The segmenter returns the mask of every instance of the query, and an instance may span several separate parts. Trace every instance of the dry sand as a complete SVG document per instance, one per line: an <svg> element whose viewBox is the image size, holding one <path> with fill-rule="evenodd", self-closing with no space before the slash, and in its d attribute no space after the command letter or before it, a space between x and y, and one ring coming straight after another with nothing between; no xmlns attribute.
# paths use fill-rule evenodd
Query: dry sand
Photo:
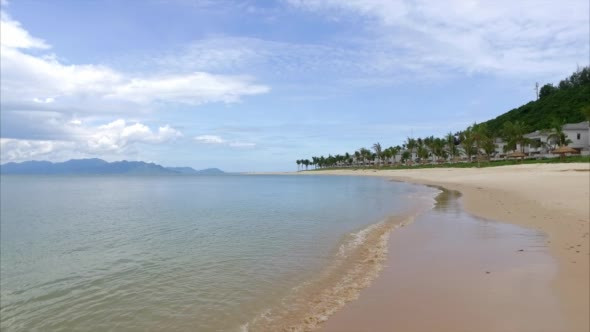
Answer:
<svg viewBox="0 0 590 332"><path fill-rule="evenodd" d="M316 172L302 172L297 174L314 175L326 174L342 175L381 176L403 181L440 186L463 193L462 204L466 211L480 217L512 223L541 231L547 235L547 243L553 256L557 262L557 272L551 283L558 295L569 331L590 331L590 181L590 163L571 163L569 164L537 164L482 168L453 168L402 170L336 170ZM515 314L523 312L524 308L501 308L498 312L513 310ZM438 326L437 331L448 331L450 327ZM372 286L364 292L371 292ZM500 327L496 330L508 330ZM383 274L388 273L388 266ZM531 307L535 307L535 303L531 303ZM462 296L456 293L452 296Z"/></svg>

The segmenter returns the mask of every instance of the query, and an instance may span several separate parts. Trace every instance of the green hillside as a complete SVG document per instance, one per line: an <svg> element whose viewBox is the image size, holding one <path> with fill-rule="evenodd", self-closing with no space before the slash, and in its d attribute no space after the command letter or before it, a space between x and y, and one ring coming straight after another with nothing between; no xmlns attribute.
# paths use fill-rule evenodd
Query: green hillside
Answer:
<svg viewBox="0 0 590 332"><path fill-rule="evenodd" d="M574 123L586 120L581 110L584 106L590 106L590 69L585 67L563 80L556 86L549 84L542 87L540 91L540 98L503 114L493 119L486 122L487 127L492 133L497 134L501 131L504 123L508 121L514 122L519 121L523 122L531 131L549 128L554 120L565 120L566 123Z"/></svg>

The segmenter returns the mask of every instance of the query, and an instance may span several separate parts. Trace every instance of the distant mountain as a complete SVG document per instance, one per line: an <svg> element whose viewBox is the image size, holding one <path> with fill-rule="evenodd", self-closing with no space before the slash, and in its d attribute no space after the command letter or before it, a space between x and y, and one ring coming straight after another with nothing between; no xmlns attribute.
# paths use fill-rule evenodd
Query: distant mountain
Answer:
<svg viewBox="0 0 590 332"><path fill-rule="evenodd" d="M140 161L119 161L110 163L100 159L94 158L92 159L77 159L64 162L54 163L46 161L29 161L18 163L10 162L0 166L0 173L7 174L116 174L139 175L201 175L224 174L224 172L216 168L200 170L199 171L189 167L166 167L153 163L148 163Z"/></svg>

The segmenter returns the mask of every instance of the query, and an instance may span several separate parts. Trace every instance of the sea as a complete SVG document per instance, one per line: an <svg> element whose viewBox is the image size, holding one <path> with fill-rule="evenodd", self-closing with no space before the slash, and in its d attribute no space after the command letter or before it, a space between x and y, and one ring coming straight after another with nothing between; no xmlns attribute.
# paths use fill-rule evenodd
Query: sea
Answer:
<svg viewBox="0 0 590 332"><path fill-rule="evenodd" d="M7 331L237 331L312 330L348 301L353 300L377 275L385 258L388 233L412 221L413 216L432 206L437 189L373 177L255 175L185 176L113 176L99 175L69 176L1 175L0 183L0 330Z"/></svg>

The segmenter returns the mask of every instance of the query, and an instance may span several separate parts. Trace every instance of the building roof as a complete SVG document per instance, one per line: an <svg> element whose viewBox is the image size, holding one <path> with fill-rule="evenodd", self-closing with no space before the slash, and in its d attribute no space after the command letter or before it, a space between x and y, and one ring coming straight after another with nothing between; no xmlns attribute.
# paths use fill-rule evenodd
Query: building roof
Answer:
<svg viewBox="0 0 590 332"><path fill-rule="evenodd" d="M546 131L540 130L542 131L539 130L523 135L525 138L545 138L547 137L549 133Z"/></svg>
<svg viewBox="0 0 590 332"><path fill-rule="evenodd" d="M581 130L588 129L589 127L589 121L584 121L584 122L568 124L565 124L562 128L562 130Z"/></svg>

